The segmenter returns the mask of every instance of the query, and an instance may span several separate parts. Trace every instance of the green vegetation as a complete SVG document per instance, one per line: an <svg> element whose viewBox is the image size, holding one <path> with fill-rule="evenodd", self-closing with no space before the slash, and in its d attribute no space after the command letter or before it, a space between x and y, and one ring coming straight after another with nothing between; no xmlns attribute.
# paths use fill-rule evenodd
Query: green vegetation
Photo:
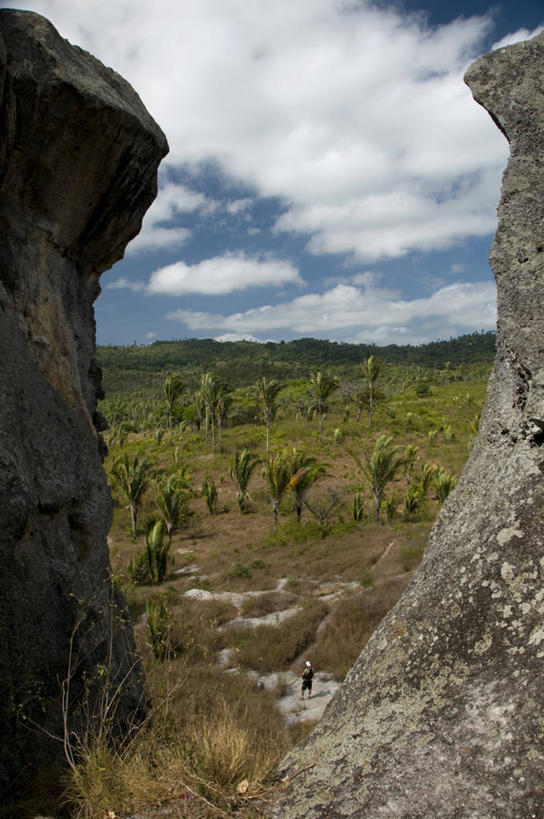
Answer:
<svg viewBox="0 0 544 819"><path fill-rule="evenodd" d="M97 347L97 359L103 368L106 393L131 392L147 393L161 390L165 373L179 373L185 383L193 390L198 388L201 374L213 364L215 373L235 388L248 385L263 377L283 381L306 378L310 369L332 370L339 378L352 378L365 359L374 356L392 366L400 365L420 373L420 379L424 378L427 371L449 369L455 378L455 370L463 372L476 367L482 374L487 371L495 356L495 333L482 331L446 341L439 341L420 346L404 346L392 345L381 347L369 344L356 345L306 338L285 342L260 344L246 341L230 342L218 342L211 339L189 339L178 341L157 341L150 345L108 346Z"/></svg>
<svg viewBox="0 0 544 819"><path fill-rule="evenodd" d="M255 681L258 673L298 674L309 651L315 668L342 680L379 622L401 595L422 556L430 527L461 471L476 431L493 353L493 335L475 334L421 348L354 346L305 339L285 344L219 343L208 341L161 342L146 347L100 348L99 354L109 395L99 407L111 426L104 435L110 451L105 463L115 503L109 550L116 580L128 600L153 717L120 748L113 738L73 749L74 765L67 797L74 816L128 815L187 793L204 815L210 803L224 812L245 807L237 788L244 779L255 789L281 755L310 728L301 721L290 731L276 705L284 686L272 691ZM240 616L269 618L256 628L235 620Z"/></svg>
<svg viewBox="0 0 544 819"><path fill-rule="evenodd" d="M236 452L232 461L230 475L236 482L239 487L236 496L241 514L247 510L247 505L251 500L248 491L248 486L254 470L259 460L246 449L242 449L240 452ZM268 437L267 439L267 447L268 445Z"/></svg>

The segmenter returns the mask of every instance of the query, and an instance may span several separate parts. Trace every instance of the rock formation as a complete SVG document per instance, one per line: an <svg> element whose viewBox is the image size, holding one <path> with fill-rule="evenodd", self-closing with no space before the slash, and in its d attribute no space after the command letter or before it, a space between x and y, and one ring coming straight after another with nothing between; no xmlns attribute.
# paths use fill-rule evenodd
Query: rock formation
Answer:
<svg viewBox="0 0 544 819"><path fill-rule="evenodd" d="M46 19L31 13L0 10L0 407L0 661L0 788L3 794L24 786L42 765L62 758L63 744L49 739L46 731L63 738L62 687L70 731L83 731L81 720L99 706L96 680L107 680L110 699L118 691L114 714L120 729L143 709L142 692L134 660L131 626L122 627L123 604L111 582L106 541L112 506L101 463L100 415L95 411L102 376L94 360L95 334L93 303L99 292L99 275L122 256L127 242L139 232L143 215L155 196L157 165L168 150L165 138L127 82L86 53L64 41Z"/></svg>
<svg viewBox="0 0 544 819"><path fill-rule="evenodd" d="M544 165L544 33L534 39L490 53L469 68L465 81L508 139L512 151L503 182L498 228L490 255L498 286L498 348L479 435L459 484L436 521L423 562L402 599L380 625L312 735L281 763L281 776L288 777L312 765L283 788L269 814L283 819L321 817L446 817L544 817L544 457Z"/></svg>

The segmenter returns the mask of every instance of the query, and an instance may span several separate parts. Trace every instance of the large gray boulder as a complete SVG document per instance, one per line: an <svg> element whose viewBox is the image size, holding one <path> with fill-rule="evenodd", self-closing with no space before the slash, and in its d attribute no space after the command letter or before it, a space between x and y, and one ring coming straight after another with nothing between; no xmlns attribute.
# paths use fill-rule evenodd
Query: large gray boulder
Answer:
<svg viewBox="0 0 544 819"><path fill-rule="evenodd" d="M111 582L106 539L111 517L111 501L101 461L100 417L96 411L101 374L94 360L95 338L93 303L99 292L99 275L122 256L127 242L138 233L144 213L156 194L156 168L167 150L166 140L129 84L90 55L64 41L46 19L31 13L0 10L0 365L0 737L0 792L18 791L46 764L62 760L63 743L54 741L45 732L63 738L63 717L67 716L67 729L82 734L85 718L99 710L97 681L108 682L108 697L116 697L109 713L119 731L146 710L125 606Z"/></svg>
<svg viewBox="0 0 544 819"><path fill-rule="evenodd" d="M534 39L485 55L470 68L465 81L508 139L512 153L504 176L497 232L490 255L498 287L498 351L479 435L457 489L444 507L433 530L423 562L403 598L380 625L310 738L282 761L281 776L290 777L311 765L283 787L269 813L275 817L370 817L464 817L521 819L544 816L544 395L544 33Z"/></svg>

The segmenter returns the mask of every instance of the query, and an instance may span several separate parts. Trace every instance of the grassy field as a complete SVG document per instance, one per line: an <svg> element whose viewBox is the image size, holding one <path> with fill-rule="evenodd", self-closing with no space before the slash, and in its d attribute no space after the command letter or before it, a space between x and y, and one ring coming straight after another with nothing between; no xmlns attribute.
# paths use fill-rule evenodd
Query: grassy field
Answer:
<svg viewBox="0 0 544 819"><path fill-rule="evenodd" d="M400 597L419 562L441 501L433 477L438 466L448 476L459 476L468 454L485 394L484 378L456 381L443 374L427 378L425 387L397 379L376 411L371 432L366 414L358 421L337 396L326 415L320 441L317 420L296 410L297 383L290 386L271 428L270 450L288 455L294 447L324 466L307 492L300 522L296 521L294 491L286 490L280 500L278 527L274 527L270 491L259 462L249 483L245 514L240 512L231 468L234 455L244 448L265 462L265 427L252 422L223 428L221 451L212 452L210 439L189 424L175 425L173 432L142 428L119 435L118 420L105 435L110 447L105 466L112 481L115 508L109 543L113 572L128 602L154 717L121 751L103 741L82 749L67 792L72 815L93 816L123 815L155 806L175 798L187 816L215 815L248 805L247 794L256 794L273 764L313 726L298 722L289 728L275 705L280 692L259 686L259 673L300 671L309 655L315 668L342 680L381 619ZM185 482L183 513L169 544L164 577L155 583L138 576L135 561L143 562L151 525L160 517L155 484L177 473ZM385 489L377 523L371 488L364 471L378 438L389 435L400 456L411 446L412 468L401 464ZM148 461L154 473L140 501L135 538L129 512L113 476L116 463L123 457ZM236 618L265 616L295 607L293 616L251 628ZM205 482L216 487L213 515L201 488ZM184 595L199 588L204 599ZM354 502L357 491L360 503L354 518ZM425 491L409 492L427 481ZM218 661L230 649L227 665Z"/></svg>

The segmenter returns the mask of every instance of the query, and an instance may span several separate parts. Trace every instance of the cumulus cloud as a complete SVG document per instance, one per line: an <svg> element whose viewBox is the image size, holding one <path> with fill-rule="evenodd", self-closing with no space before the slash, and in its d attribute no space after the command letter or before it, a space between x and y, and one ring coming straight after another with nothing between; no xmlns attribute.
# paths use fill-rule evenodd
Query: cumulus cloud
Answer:
<svg viewBox="0 0 544 819"><path fill-rule="evenodd" d="M251 257L241 253L231 253L223 256L206 259L192 266L180 261L154 271L147 286L147 292L151 294L166 294L176 296L191 293L210 295L228 294L236 291L265 286L277 287L287 283L300 285L304 284L297 269L291 262L270 257Z"/></svg>
<svg viewBox="0 0 544 819"><path fill-rule="evenodd" d="M308 247L314 253L349 253L365 261L403 255L412 250L443 249L462 239L494 231L500 172L507 155L507 143L464 86L461 78L468 64L483 50L492 24L489 16L473 16L430 29L423 15L406 15L395 4L375 6L367 0L282 0L254 3L243 0L156 0L118 0L114 3L91 4L83 0L25 0L25 7L46 13L67 37L90 50L129 79L168 135L171 149L166 166L198 168L200 163L214 160L227 175L250 186L260 196L282 197L286 207L275 229L310 236ZM147 235L166 242L167 234L149 231L146 224L143 237L133 243L132 249L144 249ZM180 244L189 236L170 234Z"/></svg>
<svg viewBox="0 0 544 819"><path fill-rule="evenodd" d="M157 198L145 216L141 232L127 247L127 254L133 254L137 252L180 247L185 244L191 237L192 233L190 229L169 224L181 214L187 214L198 210L208 213L213 211L218 206L216 202L182 184L167 182L161 186Z"/></svg>
<svg viewBox="0 0 544 819"><path fill-rule="evenodd" d="M495 287L491 282L469 283L456 283L440 288L429 297L409 300L392 296L389 292L376 288L371 278L364 287L340 284L322 294L307 294L274 306L268 305L229 315L214 314L181 309L170 312L166 317L180 321L192 330L224 330L236 334L261 333L288 330L296 334L318 333L334 337L340 330L353 341L374 339L378 343L391 343L391 338L403 343L416 343L438 337L444 338L473 328L492 329L496 321Z"/></svg>

